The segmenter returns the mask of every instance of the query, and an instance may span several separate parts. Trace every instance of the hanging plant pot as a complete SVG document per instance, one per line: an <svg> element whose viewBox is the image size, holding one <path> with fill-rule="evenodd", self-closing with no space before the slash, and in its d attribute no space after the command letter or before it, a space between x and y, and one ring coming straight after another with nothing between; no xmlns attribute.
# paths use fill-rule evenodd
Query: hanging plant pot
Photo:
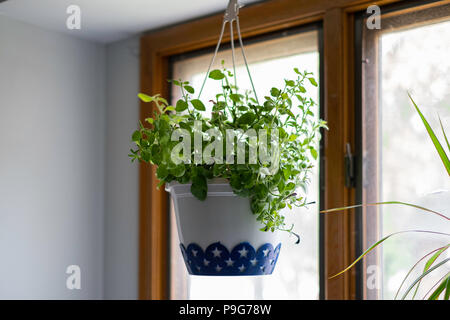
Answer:
<svg viewBox="0 0 450 320"><path fill-rule="evenodd" d="M318 85L312 73L294 68L296 79L284 81L284 89L272 88L263 103L259 102L245 57L238 17L239 5L237 0L230 0L222 25L221 34L198 95L188 81L171 80L172 84L180 88L182 96L173 106L158 94L151 96L141 93L137 96L144 102L153 103L153 117L146 118L147 128L141 121L139 129L132 134L132 141L138 146L136 150L131 149L129 155L133 160L140 160L157 166L156 175L160 185L164 185L173 198L181 250L189 273L195 275L266 275L273 273L281 247L277 232L286 231L296 235L292 230L293 226L286 226L283 208L305 207L308 203L305 195L297 194L296 190L301 187L306 192L310 174L318 155L317 146L321 128L326 128L326 123L313 115L318 104L306 95L307 82L314 86ZM227 70L222 61L222 69L210 70L219 49L227 22L233 35L233 23L236 24L238 37L248 75L253 90L240 94L236 79L233 36L231 35L233 72ZM213 100L199 100L207 78L220 82L222 87ZM206 104L211 104L211 112L207 112Z"/></svg>
<svg viewBox="0 0 450 320"><path fill-rule="evenodd" d="M166 191L170 192L174 206L181 251L189 273L195 275L227 276L242 275L267 275L273 272L280 252L281 244L278 239L278 232L264 232L259 230L264 226L257 221L251 211L249 199L235 195L227 179L214 179L208 181L208 192L206 200L201 201L193 196L190 189L191 184L170 183L166 185Z"/></svg>

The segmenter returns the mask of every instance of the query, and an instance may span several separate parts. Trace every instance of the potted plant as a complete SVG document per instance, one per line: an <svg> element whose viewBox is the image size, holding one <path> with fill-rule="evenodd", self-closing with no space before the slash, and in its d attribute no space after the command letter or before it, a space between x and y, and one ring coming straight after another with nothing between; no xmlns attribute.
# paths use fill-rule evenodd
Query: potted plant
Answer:
<svg viewBox="0 0 450 320"><path fill-rule="evenodd" d="M435 270L445 268L450 261L450 257L445 257L446 252L450 247L450 242L445 245L431 250L425 255L419 258L415 264L410 268L400 285L394 298L401 297L402 301L410 295L412 301L417 296L419 287L423 279ZM445 150L432 128L415 102L409 94L409 97L427 132L444 166L447 175L450 176L450 160ZM449 233L438 232L433 230L425 230L404 230L389 234L374 243L347 267L338 273L329 277L330 279L338 276L348 271L373 250L392 237L407 233L424 233L450 237ZM423 211L427 213L436 215L443 219L443 222L448 224L450 219L446 214L439 212L414 204L396 201L383 202L364 204L324 210L320 213L327 213L343 211L359 207L386 205L398 205L412 207ZM445 301L450 299L450 274L445 271L445 275L435 283L431 288L423 297L423 299L434 300L438 300L441 295ZM433 199L445 207L448 203L449 195L449 191L443 191L432 195ZM411 280L409 284L407 283L412 273L422 262L423 268L421 274ZM441 119L439 118L440 125L447 149L450 153L450 144L443 125ZM404 291L400 296L400 291L405 287Z"/></svg>
<svg viewBox="0 0 450 320"><path fill-rule="evenodd" d="M277 236L279 231L286 231L294 234L291 226L286 225L282 209L308 205L306 194L310 173L318 156L317 143L320 138L320 128L326 127L325 121L316 119L317 105L307 94L305 83L318 86L310 72L302 72L295 68L297 79L286 80L282 89L274 88L261 104L251 96L251 91L239 92L238 88L230 83L231 72L223 68L209 72L209 78L221 82L221 90L207 102L193 97L195 90L186 81L176 80L170 81L181 89L182 97L173 107L160 95L150 96L139 93L139 98L156 106L154 116L145 120L149 127L140 124L140 129L133 133L132 139L138 148L129 154L132 159L147 162L157 166L156 174L161 187L164 183L173 198L181 249L189 273L197 275L258 275L271 274L275 266L281 246Z"/></svg>

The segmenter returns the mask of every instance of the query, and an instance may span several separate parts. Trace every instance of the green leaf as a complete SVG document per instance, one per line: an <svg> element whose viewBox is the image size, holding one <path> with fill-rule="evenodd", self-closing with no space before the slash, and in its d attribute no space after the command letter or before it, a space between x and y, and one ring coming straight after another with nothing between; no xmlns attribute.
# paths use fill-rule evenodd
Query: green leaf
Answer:
<svg viewBox="0 0 450 320"><path fill-rule="evenodd" d="M159 166L158 167L156 171L157 177L157 178L161 180L167 177L168 175L168 171L166 167L161 165Z"/></svg>
<svg viewBox="0 0 450 320"><path fill-rule="evenodd" d="M248 112L244 114L239 118L239 123L242 124L250 124L255 120L256 116L255 114L251 112Z"/></svg>
<svg viewBox="0 0 450 320"><path fill-rule="evenodd" d="M444 247L435 252L428 260L425 264L424 269L422 273L425 273L433 264L438 258L441 254L447 250L449 246L445 246L447 247ZM420 281L419 281L416 287L414 294L413 294L412 298L413 300L418 291L420 285Z"/></svg>
<svg viewBox="0 0 450 320"><path fill-rule="evenodd" d="M443 247L439 248L438 248L428 253L421 258L410 268L408 272L405 276L402 282L398 288L394 298L394 300L396 300L403 285L406 281L409 276L418 264L431 254L444 248L446 248L450 247L450 244L447 245ZM417 286L416 288L416 293L417 291ZM415 294L414 295L412 299L414 298Z"/></svg>
<svg viewBox="0 0 450 320"><path fill-rule="evenodd" d="M193 176L191 188L191 193L198 199L202 201L206 199L207 195L207 182L205 177L201 175Z"/></svg>
<svg viewBox="0 0 450 320"><path fill-rule="evenodd" d="M227 104L223 101L218 101L220 102L216 102L218 103L214 105L213 110L222 110L226 108Z"/></svg>
<svg viewBox="0 0 450 320"><path fill-rule="evenodd" d="M136 130L132 135L132 141L135 142L139 141L141 138L141 134L139 130Z"/></svg>
<svg viewBox="0 0 450 320"><path fill-rule="evenodd" d="M188 103L185 103L187 102L181 99L179 100L178 100L176 104L176 108L175 108L177 112L181 112L187 109L188 107Z"/></svg>
<svg viewBox="0 0 450 320"><path fill-rule="evenodd" d="M409 93L408 94L408 95L419 115L435 147L435 148L439 155L450 177L450 161L443 148L433 131L431 127L426 119L414 101Z"/></svg>
<svg viewBox="0 0 450 320"><path fill-rule="evenodd" d="M300 75L301 75L301 73L298 68L294 68L294 72Z"/></svg>
<svg viewBox="0 0 450 320"><path fill-rule="evenodd" d="M298 135L292 134L289 136L289 141L295 141L298 137Z"/></svg>
<svg viewBox="0 0 450 320"><path fill-rule="evenodd" d="M286 85L290 87L294 87L295 85L295 81L291 80L285 80Z"/></svg>
<svg viewBox="0 0 450 320"><path fill-rule="evenodd" d="M145 94L141 93L139 93L138 96L143 102L150 102L154 100L154 98Z"/></svg>
<svg viewBox="0 0 450 320"><path fill-rule="evenodd" d="M168 103L166 99L161 97L157 97L157 100L162 103L166 105L168 105Z"/></svg>
<svg viewBox="0 0 450 320"><path fill-rule="evenodd" d="M225 76L222 71L221 71L217 69L216 70L212 70L209 74L209 78L216 80L221 80L225 78Z"/></svg>
<svg viewBox="0 0 450 320"><path fill-rule="evenodd" d="M291 172L290 168L287 168L283 169L283 175L285 180L288 180L291 174Z"/></svg>
<svg viewBox="0 0 450 320"><path fill-rule="evenodd" d="M193 94L195 91L193 87L188 85L184 86L184 88L188 93Z"/></svg>
<svg viewBox="0 0 450 320"><path fill-rule="evenodd" d="M313 78L308 78L308 79L313 86L317 87L318 85L315 79Z"/></svg>
<svg viewBox="0 0 450 320"><path fill-rule="evenodd" d="M445 142L446 140L447 147L450 153L450 144L447 138L442 122L440 116L439 119L440 125L444 136Z"/></svg>
<svg viewBox="0 0 450 320"><path fill-rule="evenodd" d="M170 83L172 83L177 86L181 86L181 85L180 81L176 80L166 80Z"/></svg>
<svg viewBox="0 0 450 320"><path fill-rule="evenodd" d="M430 296L428 299L429 300L437 300L441 294L444 290L445 288L445 295L444 300L448 300L448 298L447 294L450 283L449 278L450 280L450 276L447 276L440 284Z"/></svg>
<svg viewBox="0 0 450 320"><path fill-rule="evenodd" d="M429 231L421 230L407 230L405 231L395 232L384 237L372 245L347 267L343 270L336 274L328 278L329 279L335 278L336 277L349 270L359 261L365 256L378 246L391 237L400 234L414 232L423 233L440 234L444 234L442 233Z"/></svg>
<svg viewBox="0 0 450 320"><path fill-rule="evenodd" d="M230 94L230 99L235 103L239 103L241 100L241 95L237 94Z"/></svg>
<svg viewBox="0 0 450 320"><path fill-rule="evenodd" d="M143 161L148 162L150 161L151 155L149 152L143 151L141 153L142 159Z"/></svg>
<svg viewBox="0 0 450 320"><path fill-rule="evenodd" d="M167 106L164 110L164 112L171 111L175 111L175 108L172 106Z"/></svg>
<svg viewBox="0 0 450 320"><path fill-rule="evenodd" d="M407 206L422 210L431 213L435 214L447 220L450 220L448 217L443 214L423 207L409 203L397 201L389 201L385 202L380 202L364 204L348 206L344 207L338 208L329 209L320 211L320 213L329 213L338 211L342 211L355 208L364 207L383 205L387 205L387 204L391 205L394 204Z"/></svg>
<svg viewBox="0 0 450 320"><path fill-rule="evenodd" d="M272 102L270 101L265 101L263 105L264 107L264 111L269 112L272 110L273 110L274 106Z"/></svg>
<svg viewBox="0 0 450 320"><path fill-rule="evenodd" d="M179 124L180 128L190 131L192 130L191 126L187 123L183 122L180 122Z"/></svg>
<svg viewBox="0 0 450 320"><path fill-rule="evenodd" d="M290 182L286 185L285 190L289 190L290 191L295 189L295 184L292 182Z"/></svg>
<svg viewBox="0 0 450 320"><path fill-rule="evenodd" d="M267 187L263 184L259 184L255 187L256 195L259 199L265 199L267 196L269 191Z"/></svg>
<svg viewBox="0 0 450 320"><path fill-rule="evenodd" d="M424 272L427 271L436 260L448 247L448 246L445 247L439 250L434 254L433 255L426 263L424 267Z"/></svg>
<svg viewBox="0 0 450 320"><path fill-rule="evenodd" d="M198 99L193 99L195 100L191 100L191 103L195 109L201 111L205 111L206 109L203 103Z"/></svg>
<svg viewBox="0 0 450 320"><path fill-rule="evenodd" d="M317 160L318 154L316 150L315 149L311 147L312 148L309 148L311 154L314 159Z"/></svg>
<svg viewBox="0 0 450 320"><path fill-rule="evenodd" d="M402 300L404 300L415 285L419 282L426 276L433 271L438 268L442 265L449 261L450 261L450 258L447 258L428 270L427 271L427 272L421 274L419 277L415 279L405 292L402 298Z"/></svg>
<svg viewBox="0 0 450 320"><path fill-rule="evenodd" d="M276 88L272 88L270 91L271 95L274 97L278 97L280 94L280 90Z"/></svg>
<svg viewBox="0 0 450 320"><path fill-rule="evenodd" d="M171 171L172 174L176 177L182 177L185 173L185 166L181 164L179 165L178 165L172 170Z"/></svg>
<svg viewBox="0 0 450 320"><path fill-rule="evenodd" d="M450 276L448 276L446 280L446 288L444 298L444 300L449 300L450 296Z"/></svg>
<svg viewBox="0 0 450 320"><path fill-rule="evenodd" d="M235 190L240 190L241 188L241 179L239 175L234 173L230 179L230 186Z"/></svg>
<svg viewBox="0 0 450 320"><path fill-rule="evenodd" d="M151 124L155 123L154 122L154 119L150 117L148 118L146 118L145 121Z"/></svg>

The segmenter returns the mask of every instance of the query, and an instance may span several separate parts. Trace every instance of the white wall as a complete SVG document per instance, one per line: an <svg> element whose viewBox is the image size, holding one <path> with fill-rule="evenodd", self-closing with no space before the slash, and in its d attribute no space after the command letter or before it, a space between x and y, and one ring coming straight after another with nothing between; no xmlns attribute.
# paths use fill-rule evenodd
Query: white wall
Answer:
<svg viewBox="0 0 450 320"><path fill-rule="evenodd" d="M105 227L105 272L104 283L106 299L137 299L138 267L138 163L131 163L127 155L132 147L130 140L132 132L136 130L139 117L139 105L137 97L139 90L139 41L137 37L125 41L121 41L107 46L107 101L106 120L107 124L106 145L106 196Z"/></svg>
<svg viewBox="0 0 450 320"><path fill-rule="evenodd" d="M105 50L103 46L23 24L0 15L0 299L23 298L47 299L103 298L103 252L105 133ZM82 290L67 290L66 285L66 267L73 264L80 265Z"/></svg>

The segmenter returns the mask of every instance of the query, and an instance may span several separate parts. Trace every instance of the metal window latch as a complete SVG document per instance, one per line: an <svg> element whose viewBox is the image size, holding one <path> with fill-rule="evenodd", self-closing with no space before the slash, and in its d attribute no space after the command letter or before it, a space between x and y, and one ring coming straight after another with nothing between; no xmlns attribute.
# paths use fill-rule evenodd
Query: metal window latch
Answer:
<svg viewBox="0 0 450 320"><path fill-rule="evenodd" d="M352 153L350 143L346 144L345 166L345 186L348 188L356 188L355 169L354 163L355 157Z"/></svg>

